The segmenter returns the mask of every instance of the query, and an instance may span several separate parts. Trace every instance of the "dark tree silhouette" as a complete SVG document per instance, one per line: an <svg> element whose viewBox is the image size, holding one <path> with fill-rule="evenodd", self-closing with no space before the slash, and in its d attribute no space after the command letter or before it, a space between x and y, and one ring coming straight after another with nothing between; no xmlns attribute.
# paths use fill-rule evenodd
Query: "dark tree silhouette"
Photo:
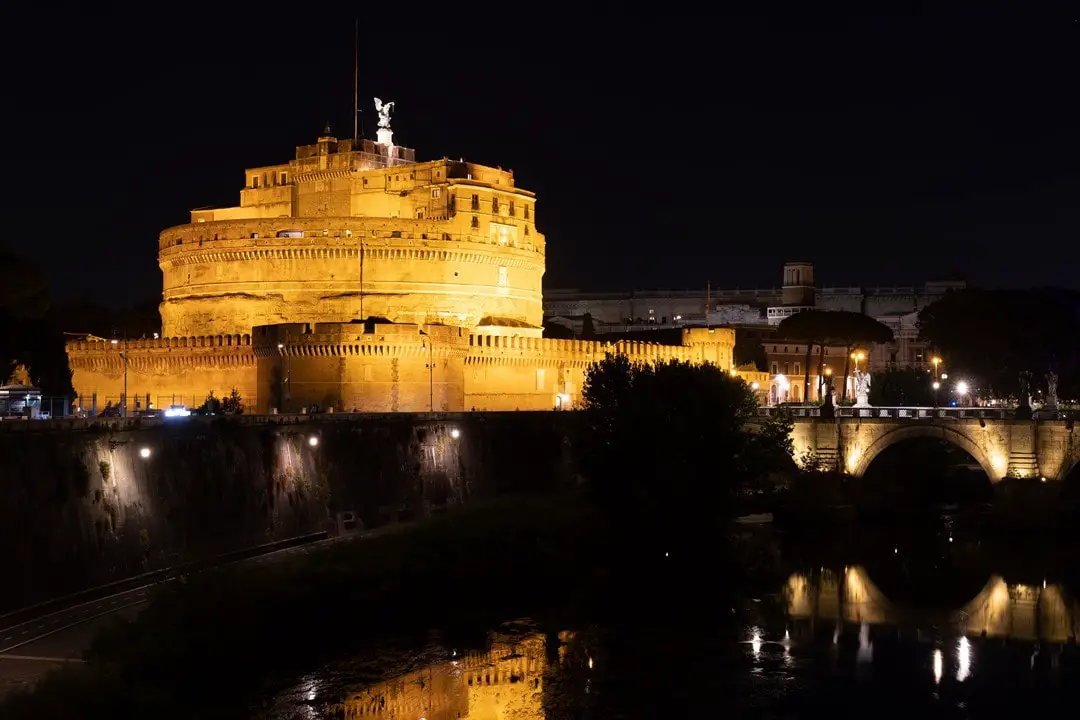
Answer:
<svg viewBox="0 0 1080 720"><path fill-rule="evenodd" d="M711 365L698 366L677 362L655 365L632 363L623 356L608 356L589 370L583 390L582 428L574 447L594 500L622 521L645 523L663 530L670 538L705 529L729 515L734 498L792 459L781 445L788 433L751 433L745 425L755 412L755 394L744 382Z"/></svg>
<svg viewBox="0 0 1080 720"><path fill-rule="evenodd" d="M804 400L809 397L810 360L813 346L839 345L846 347L842 391L842 398L846 396L847 379L850 368L850 356L854 346L869 346L876 343L887 343L893 341L893 332L889 327L864 314L844 311L822 311L812 310L793 315L783 320L778 329L778 334L783 337L807 343L804 384ZM819 373L823 362L823 353L819 358Z"/></svg>
<svg viewBox="0 0 1080 720"><path fill-rule="evenodd" d="M919 313L920 336L939 351L952 378L965 380L969 386L1002 397L1015 397L1019 391L1019 374L1023 371L1032 372L1035 380L1034 387L1042 387L1045 373L1053 368L1060 376L1059 393L1065 398L1075 399L1080 394L1077 380L1080 373L1080 296L1076 292L1052 289L1024 291L972 289L949 293Z"/></svg>

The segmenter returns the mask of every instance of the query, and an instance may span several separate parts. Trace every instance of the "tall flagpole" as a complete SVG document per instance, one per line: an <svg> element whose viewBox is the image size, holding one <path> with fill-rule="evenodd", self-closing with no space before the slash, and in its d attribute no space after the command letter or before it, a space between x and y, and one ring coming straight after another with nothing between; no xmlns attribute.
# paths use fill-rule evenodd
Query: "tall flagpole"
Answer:
<svg viewBox="0 0 1080 720"><path fill-rule="evenodd" d="M353 85L354 105L354 132L353 136L354 144L354 149L358 138L359 109L358 102L358 47L359 41L358 18L355 18L355 25L354 48L354 81Z"/></svg>

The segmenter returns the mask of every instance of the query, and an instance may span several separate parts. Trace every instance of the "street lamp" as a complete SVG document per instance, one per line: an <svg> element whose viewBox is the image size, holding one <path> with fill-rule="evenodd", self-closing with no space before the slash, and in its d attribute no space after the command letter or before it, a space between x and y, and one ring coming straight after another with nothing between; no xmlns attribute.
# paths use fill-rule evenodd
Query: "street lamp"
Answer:
<svg viewBox="0 0 1080 720"><path fill-rule="evenodd" d="M942 361L940 357L935 356L931 359L934 369L934 376L935 380L937 380L939 367Z"/></svg>
<svg viewBox="0 0 1080 720"><path fill-rule="evenodd" d="M941 384L939 381L935 380L932 383L932 387L934 391L934 408L938 407L938 392L940 388Z"/></svg>
<svg viewBox="0 0 1080 720"><path fill-rule="evenodd" d="M958 395L962 400L963 396L968 394L969 390L968 384L964 381L959 381L956 386L956 391ZM970 395L969 397L969 403L970 401Z"/></svg>
<svg viewBox="0 0 1080 720"><path fill-rule="evenodd" d="M128 347L127 343L126 330L124 336L124 342L123 349L120 354L123 359L123 385L121 399L121 417L126 417L126 402L127 390L128 368L128 355L127 351ZM111 345L118 345L119 341L115 339L111 340Z"/></svg>

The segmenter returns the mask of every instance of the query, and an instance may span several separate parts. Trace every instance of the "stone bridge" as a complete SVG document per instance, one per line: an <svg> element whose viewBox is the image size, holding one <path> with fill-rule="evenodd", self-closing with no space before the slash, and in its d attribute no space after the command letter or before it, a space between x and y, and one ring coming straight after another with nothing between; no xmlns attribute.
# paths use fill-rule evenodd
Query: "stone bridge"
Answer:
<svg viewBox="0 0 1080 720"><path fill-rule="evenodd" d="M793 444L797 461L810 451L827 465L860 478L882 450L904 440L926 437L946 440L960 447L975 459L994 483L1010 477L1064 480L1080 460L1080 443L1075 434L1073 416L1061 413L1030 419L1018 418L1014 410L974 408L836 408L835 418L822 418L818 407L787 408L794 415ZM776 407L759 408L759 415L766 417L778 411Z"/></svg>

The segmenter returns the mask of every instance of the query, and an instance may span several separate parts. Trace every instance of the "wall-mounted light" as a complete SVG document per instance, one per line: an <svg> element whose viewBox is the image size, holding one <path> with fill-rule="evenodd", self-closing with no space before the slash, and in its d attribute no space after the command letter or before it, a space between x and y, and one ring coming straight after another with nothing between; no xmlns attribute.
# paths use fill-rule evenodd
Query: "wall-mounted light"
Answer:
<svg viewBox="0 0 1080 720"><path fill-rule="evenodd" d="M459 439L461 434L459 428L452 428L450 431L450 435L452 439Z"/></svg>
<svg viewBox="0 0 1080 720"><path fill-rule="evenodd" d="M319 438L313 435L308 438L308 442L309 446L313 447L317 447L319 443Z"/></svg>
<svg viewBox="0 0 1080 720"><path fill-rule="evenodd" d="M142 447L139 452L141 458L147 459L151 456L152 452L149 447Z"/></svg>

